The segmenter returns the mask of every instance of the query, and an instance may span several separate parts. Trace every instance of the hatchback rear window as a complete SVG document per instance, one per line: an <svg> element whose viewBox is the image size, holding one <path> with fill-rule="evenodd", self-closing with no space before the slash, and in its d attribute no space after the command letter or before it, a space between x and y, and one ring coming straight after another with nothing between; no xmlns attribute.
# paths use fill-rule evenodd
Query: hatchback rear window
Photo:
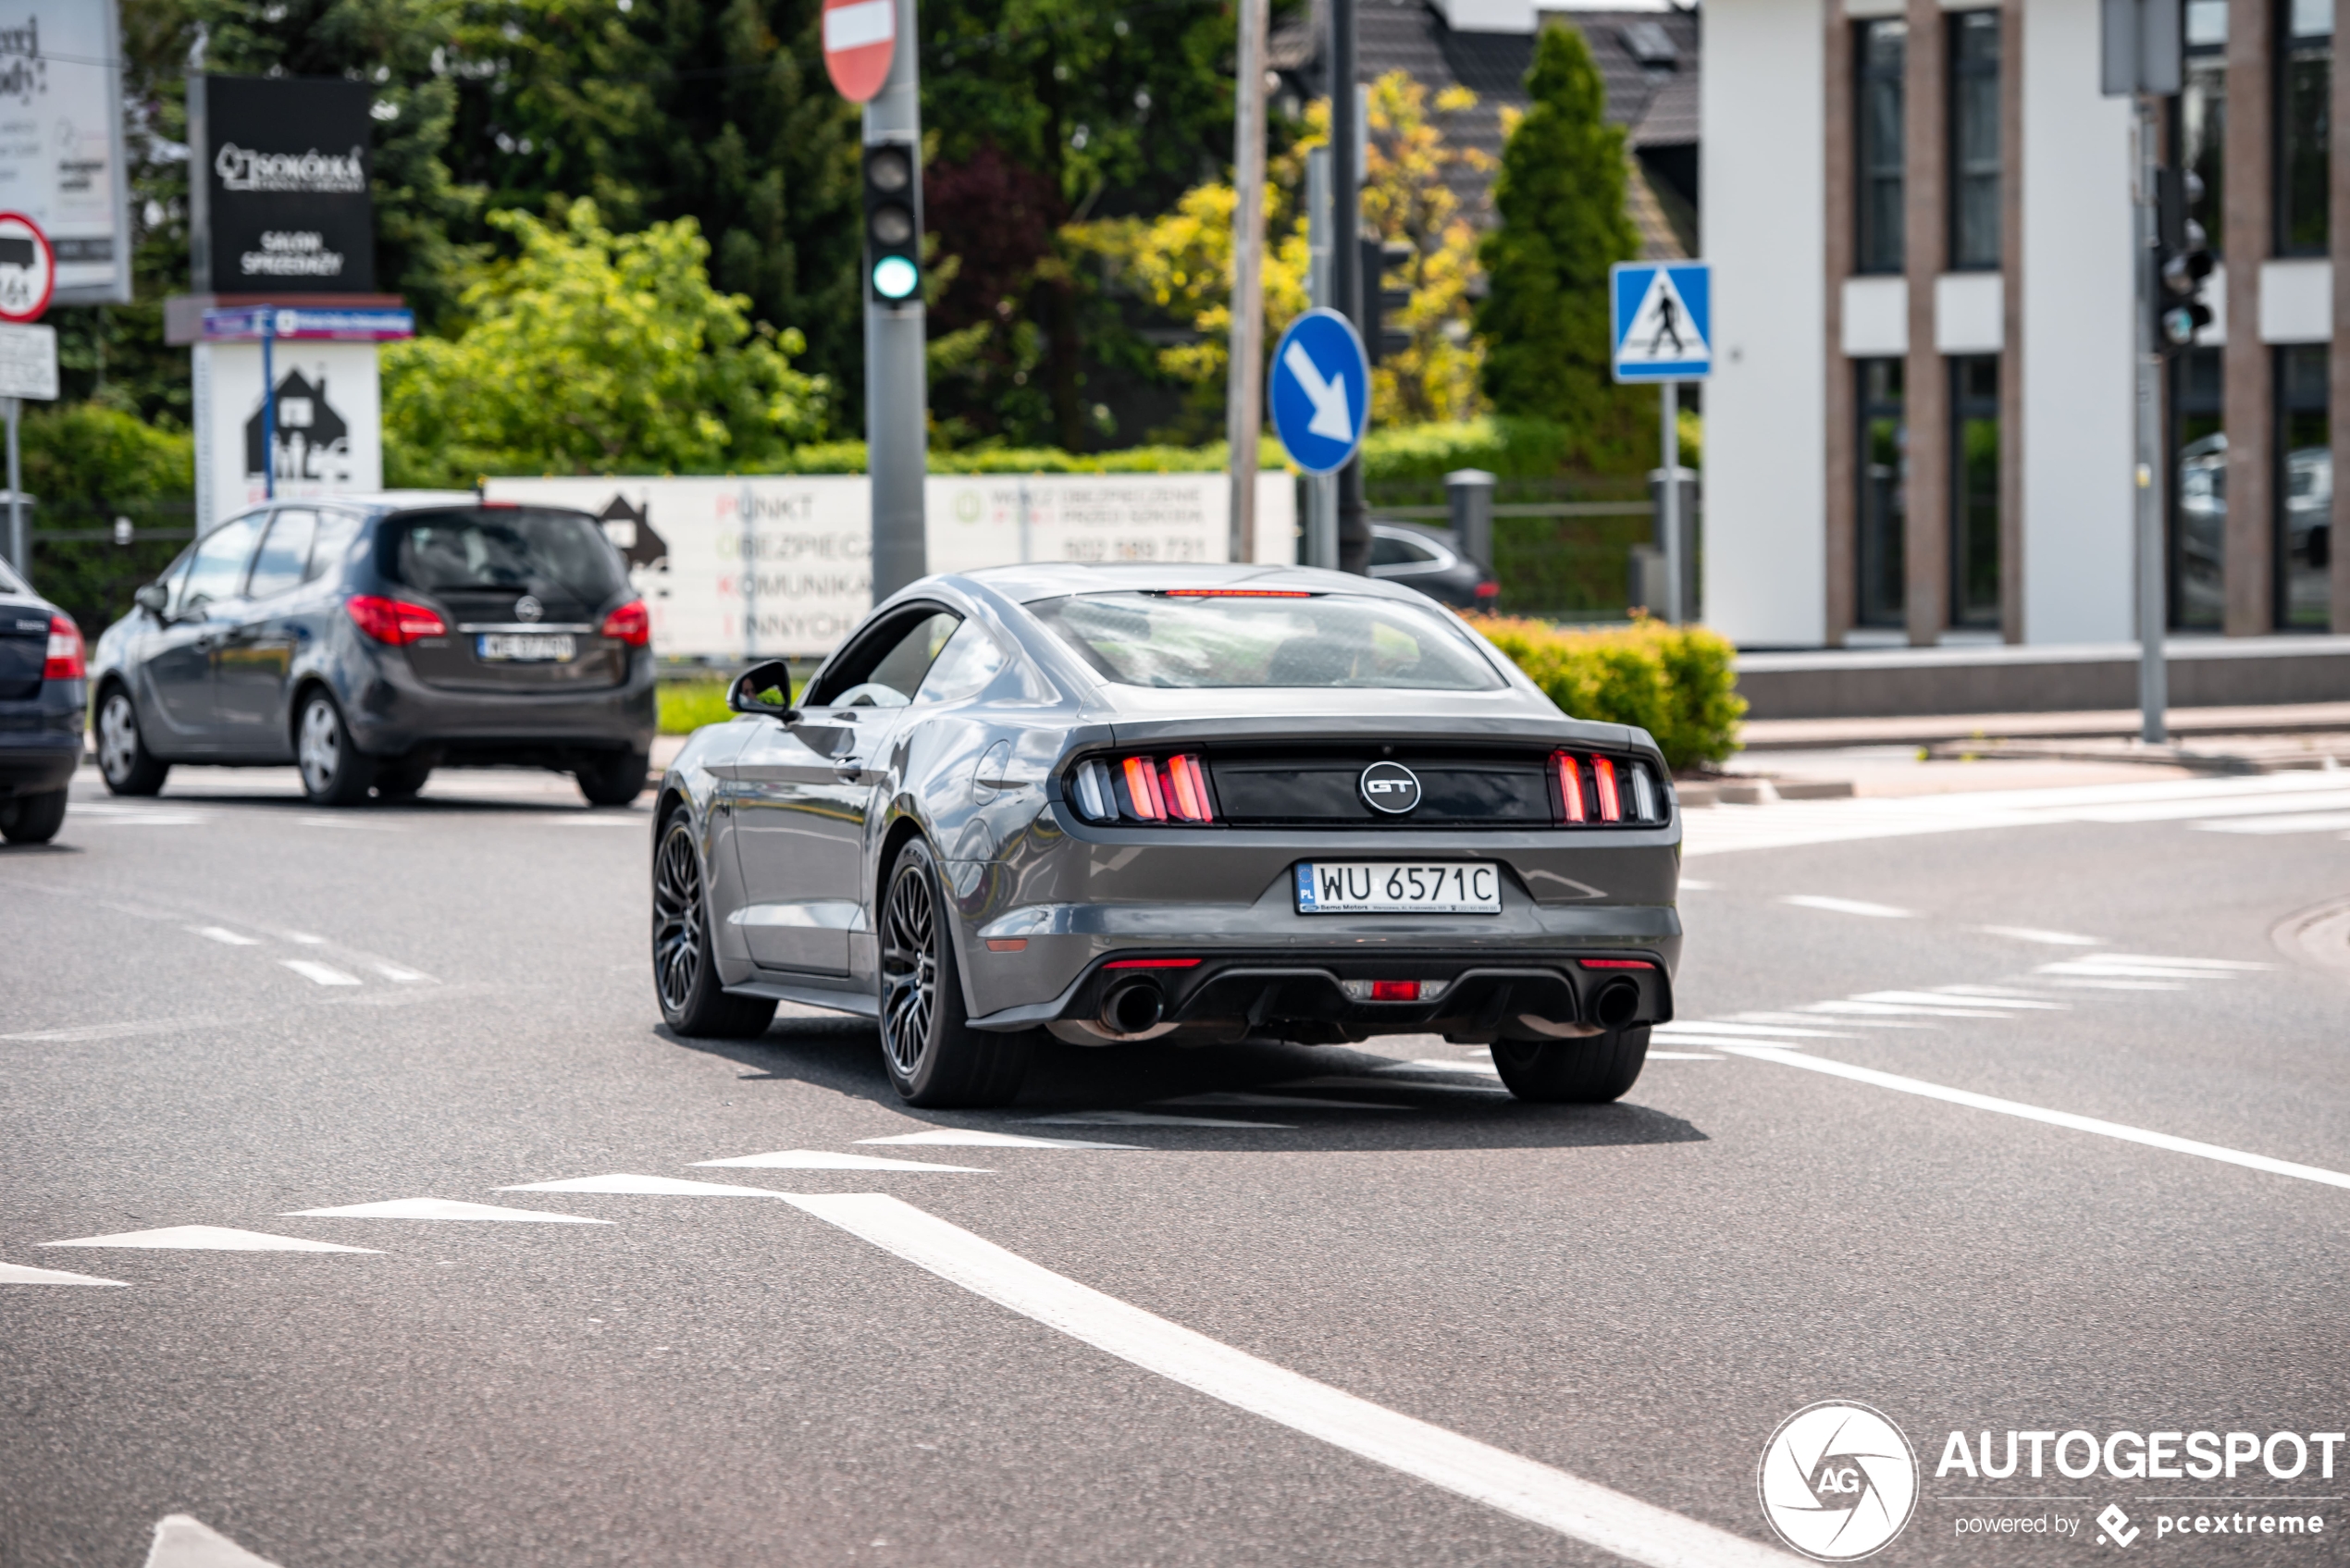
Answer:
<svg viewBox="0 0 2350 1568"><path fill-rule="evenodd" d="M1500 688L1504 683L1467 636L1439 609L1366 596L1326 594L1292 598L1123 592L1073 596L1033 603L1028 608L1107 680L1122 685L1181 688L1256 687L1481 691Z"/></svg>
<svg viewBox="0 0 2350 1568"><path fill-rule="evenodd" d="M467 509L393 518L386 560L398 582L427 593L477 590L541 593L554 587L593 606L616 596L627 586L620 555L593 519L575 512L524 507Z"/></svg>

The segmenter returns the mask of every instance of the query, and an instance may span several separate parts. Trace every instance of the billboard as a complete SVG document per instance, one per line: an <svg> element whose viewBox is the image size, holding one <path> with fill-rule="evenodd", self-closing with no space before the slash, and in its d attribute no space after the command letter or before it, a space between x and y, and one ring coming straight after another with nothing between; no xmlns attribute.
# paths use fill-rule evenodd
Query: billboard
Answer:
<svg viewBox="0 0 2350 1568"><path fill-rule="evenodd" d="M20 212L41 227L55 253L56 275L53 305L130 302L131 296L129 193L121 94L119 22L115 0L0 0L0 211Z"/></svg>
<svg viewBox="0 0 2350 1568"><path fill-rule="evenodd" d="M204 342L192 348L197 451L197 526L200 531L266 499L271 468L279 500L379 490L383 483L376 343L299 340L274 344L270 368L278 385L274 423L264 419L262 345L251 342Z"/></svg>
<svg viewBox="0 0 2350 1568"><path fill-rule="evenodd" d="M198 294L293 296L324 293L370 293L376 287L370 179L371 90L366 83L338 79L214 76L190 79L192 288Z"/></svg>

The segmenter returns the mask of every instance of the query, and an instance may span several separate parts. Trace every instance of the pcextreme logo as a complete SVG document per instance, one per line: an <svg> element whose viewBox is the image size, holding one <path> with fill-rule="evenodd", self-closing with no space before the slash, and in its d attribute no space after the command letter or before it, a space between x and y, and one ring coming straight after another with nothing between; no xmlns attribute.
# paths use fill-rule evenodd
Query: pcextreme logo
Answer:
<svg viewBox="0 0 2350 1568"><path fill-rule="evenodd" d="M1777 1535L1796 1550L1821 1562L1844 1562L1867 1558L1895 1539L1909 1523L1919 1495L1919 1468L1915 1453L1900 1430L1878 1411L1859 1403L1831 1401L1810 1405L1784 1421L1766 1445L1758 1472L1758 1489L1764 1516Z"/></svg>

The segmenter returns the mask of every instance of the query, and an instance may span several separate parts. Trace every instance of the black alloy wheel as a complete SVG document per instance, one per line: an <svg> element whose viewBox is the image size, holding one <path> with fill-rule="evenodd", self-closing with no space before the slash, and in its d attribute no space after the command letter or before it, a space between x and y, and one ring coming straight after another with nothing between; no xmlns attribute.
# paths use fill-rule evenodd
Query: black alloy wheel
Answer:
<svg viewBox="0 0 2350 1568"><path fill-rule="evenodd" d="M1535 1103L1601 1104L1617 1100L1635 1084L1644 1066L1650 1039L1650 1025L1634 1024L1587 1038L1552 1041L1495 1041L1490 1049L1499 1077L1516 1097Z"/></svg>
<svg viewBox="0 0 2350 1568"><path fill-rule="evenodd" d="M881 927L879 1019L885 1068L900 1097L914 1105L978 1107L1007 1105L1016 1098L1034 1044L1035 1031L990 1031L970 1028L949 926L953 918L928 844L920 838L909 841L897 858L884 907Z"/></svg>
<svg viewBox="0 0 2350 1568"><path fill-rule="evenodd" d="M672 816L660 836L654 858L651 953L656 992L666 1024L677 1034L711 1038L751 1038L765 1032L778 1006L774 1000L734 995L722 989L710 949L710 931L700 854L690 811L680 809Z"/></svg>

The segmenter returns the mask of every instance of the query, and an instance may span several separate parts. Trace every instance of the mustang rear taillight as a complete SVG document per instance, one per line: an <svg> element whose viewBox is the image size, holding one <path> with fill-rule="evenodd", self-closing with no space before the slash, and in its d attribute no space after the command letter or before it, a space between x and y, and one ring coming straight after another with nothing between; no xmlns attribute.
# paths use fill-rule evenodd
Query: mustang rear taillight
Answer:
<svg viewBox="0 0 2350 1568"><path fill-rule="evenodd" d="M394 646L406 646L425 637L445 636L448 628L439 614L427 607L379 596L361 595L352 597L346 604L347 612L362 633L374 640Z"/></svg>
<svg viewBox="0 0 2350 1568"><path fill-rule="evenodd" d="M649 611L643 600L637 599L617 608L605 618L600 629L600 636L619 641L627 646L640 648L649 646L650 636Z"/></svg>
<svg viewBox="0 0 2350 1568"><path fill-rule="evenodd" d="M1596 755L1579 756L1562 750L1551 756L1556 821L1564 824L1657 823L1664 820L1660 795L1647 763Z"/></svg>
<svg viewBox="0 0 2350 1568"><path fill-rule="evenodd" d="M78 680L87 677L84 645L77 625L70 618L62 614L52 614L43 673L43 680Z"/></svg>
<svg viewBox="0 0 2350 1568"><path fill-rule="evenodd" d="M1107 760L1090 759L1080 764L1071 776L1071 795L1080 815L1099 822L1128 821L1208 824L1217 820L1208 773L1197 754L1180 754L1162 759L1144 754Z"/></svg>

